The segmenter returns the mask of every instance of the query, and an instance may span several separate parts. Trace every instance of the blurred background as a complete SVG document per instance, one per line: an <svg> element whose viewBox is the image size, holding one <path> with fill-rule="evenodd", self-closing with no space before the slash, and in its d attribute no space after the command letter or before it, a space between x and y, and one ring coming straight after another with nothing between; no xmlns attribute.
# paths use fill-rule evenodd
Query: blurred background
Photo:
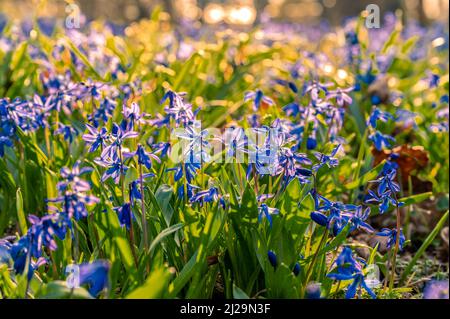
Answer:
<svg viewBox="0 0 450 319"><path fill-rule="evenodd" d="M117 24L126 24L140 19L149 17L152 9L159 5L169 14L175 22L182 21L204 22L209 24L250 25L269 19L280 21L305 23L315 23L325 18L332 24L340 24L344 18L358 14L369 4L378 4L382 13L402 8L406 18L413 18L425 25L438 21L448 22L449 0L443 0L304 0L215 0L211 1L203 0L50 0L0 0L0 12L14 18L25 18L40 6L40 15L62 18L66 15L66 6L70 3L77 4L88 19L104 19Z"/></svg>

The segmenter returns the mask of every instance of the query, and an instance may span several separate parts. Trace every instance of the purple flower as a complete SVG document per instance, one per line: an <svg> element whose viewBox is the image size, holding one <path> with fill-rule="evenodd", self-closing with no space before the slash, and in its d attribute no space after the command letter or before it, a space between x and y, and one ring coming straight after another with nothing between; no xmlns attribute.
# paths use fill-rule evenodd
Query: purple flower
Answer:
<svg viewBox="0 0 450 319"><path fill-rule="evenodd" d="M78 135L78 131L74 128L69 125L65 125L61 123L59 123L59 127L55 132L55 134L60 134L64 136L64 139L69 141L69 143L72 143L73 141L74 136Z"/></svg>
<svg viewBox="0 0 450 319"><path fill-rule="evenodd" d="M152 159L158 162L159 163L161 163L159 157L152 153L150 153L146 152L144 147L140 144L139 144L136 151L131 153L125 153L124 151L124 157L128 158L130 157L137 156L138 160L138 163L145 166L146 168L150 170L152 166Z"/></svg>
<svg viewBox="0 0 450 319"><path fill-rule="evenodd" d="M131 182L129 186L130 190L129 194L130 200L133 206L134 201L138 199L140 200L142 199L142 195L140 191L140 181L139 179ZM156 175L152 173L142 174L142 179L144 180L149 177L153 177Z"/></svg>
<svg viewBox="0 0 450 319"><path fill-rule="evenodd" d="M107 169L102 176L101 181L103 182L107 180L108 178L112 178L117 185L120 181L120 178L122 174L124 175L128 169L128 167L126 166L121 162L119 157L115 154L112 158L108 157L104 157L95 159L94 162L103 167L106 167Z"/></svg>
<svg viewBox="0 0 450 319"><path fill-rule="evenodd" d="M133 131L124 131L121 127L114 123L111 135L111 139L114 141L104 149L101 155L102 159L106 156L113 158L116 154L118 156L119 152L121 151L122 145L125 139L134 138L138 136L138 133Z"/></svg>
<svg viewBox="0 0 450 319"><path fill-rule="evenodd" d="M375 299L376 297L375 293L369 288L365 281L361 266L358 262L353 256L353 253L351 249L345 246L341 253L336 259L335 263L336 267L333 272L328 274L327 277L337 280L354 280L347 289L346 296L345 294L346 299L351 299L355 297L358 286L365 290L371 297Z"/></svg>
<svg viewBox="0 0 450 319"><path fill-rule="evenodd" d="M384 147L389 148L391 145L391 143L395 142L395 138L389 135L382 134L382 133L378 131L374 131L376 132L374 133L369 136L369 140L371 140L374 144L375 148L379 151L381 151Z"/></svg>
<svg viewBox="0 0 450 319"><path fill-rule="evenodd" d="M226 160L230 160L234 158L241 160L244 154L247 153L248 138L245 134L244 130L241 128L232 128L225 131L224 137L222 141L224 143L226 152Z"/></svg>
<svg viewBox="0 0 450 319"><path fill-rule="evenodd" d="M127 229L130 229L132 221L132 220L136 218L132 212L131 206L132 207L130 203L125 203L121 206L116 207L112 208L116 211L121 227L126 226Z"/></svg>
<svg viewBox="0 0 450 319"><path fill-rule="evenodd" d="M79 177L82 175L91 172L93 169L90 167L86 167L80 168L80 161L77 161L71 169L67 167L63 167L60 171L60 176L65 180L57 183L57 188L59 192L64 192L70 188L75 192L86 192L90 190L90 184Z"/></svg>
<svg viewBox="0 0 450 319"><path fill-rule="evenodd" d="M268 257L269 261L272 266L272 267L276 268L277 266L277 257L275 253L271 250L269 250L268 253Z"/></svg>
<svg viewBox="0 0 450 319"><path fill-rule="evenodd" d="M319 100L319 95L321 91L327 93L329 87L333 86L333 83L327 82L329 83L321 83L317 81L312 81L311 83L306 86L304 90L303 94L309 93L313 104L314 106Z"/></svg>
<svg viewBox="0 0 450 319"><path fill-rule="evenodd" d="M107 139L108 141L109 135L107 132L106 128L102 128L99 130L89 124L86 124L86 127L89 133L82 136L83 140L87 142L87 143L91 145L89 152L93 152L98 149L101 145L102 149L106 144Z"/></svg>
<svg viewBox="0 0 450 319"><path fill-rule="evenodd" d="M98 296L101 291L108 286L108 274L110 269L110 265L108 261L98 260L91 263L84 263L79 265L79 285L88 285L88 290L91 295L95 297Z"/></svg>
<svg viewBox="0 0 450 319"><path fill-rule="evenodd" d="M326 95L327 99L329 100L334 98L335 99L338 106L341 107L348 105L352 103L352 98L347 94L355 89L352 87L350 88L345 89L337 88L338 89L332 91L328 91Z"/></svg>
<svg viewBox="0 0 450 319"><path fill-rule="evenodd" d="M426 284L425 289L424 287L423 298L426 299L449 299L449 281L448 279L446 280L442 280L438 281L436 280L432 280Z"/></svg>
<svg viewBox="0 0 450 319"><path fill-rule="evenodd" d="M395 246L397 238L397 231L398 230L394 229L383 228L380 232L377 233L378 236L388 237L388 239L386 247L389 249ZM400 252L403 248L403 246L406 240L405 236L403 234L402 230L400 230L399 246Z"/></svg>
<svg viewBox="0 0 450 319"><path fill-rule="evenodd" d="M219 195L219 191L216 187L212 187L209 189L198 192L189 199L193 203L200 203L200 205L203 205L203 203L208 202L210 202L208 203L220 201L219 202L223 209L224 207L225 209L225 202L222 196Z"/></svg>
<svg viewBox="0 0 450 319"><path fill-rule="evenodd" d="M368 125L369 123L372 128L376 129L377 125L377 121L379 120L383 122L387 122L389 119L393 120L395 119L393 115L388 112L381 111L379 108L375 107L374 108L368 120Z"/></svg>
<svg viewBox="0 0 450 319"><path fill-rule="evenodd" d="M138 104L134 102L132 102L130 108L128 108L124 102L123 107L123 112L122 110L123 119L121 123L121 128L125 131L129 131L133 130L136 123L145 123L144 117L145 113L140 114L140 108Z"/></svg>
<svg viewBox="0 0 450 319"><path fill-rule="evenodd" d="M269 207L265 204L264 203L258 208L259 212L258 217L258 222L262 223L263 218L265 218L269 221L270 229L272 226L272 215L277 215L281 212L278 209Z"/></svg>
<svg viewBox="0 0 450 319"><path fill-rule="evenodd" d="M174 177L175 181L178 181L185 175L186 180L189 184L194 179L197 173L197 170L201 168L200 164L198 163L181 163L176 167L167 169L167 171L170 171L175 170L175 174Z"/></svg>
<svg viewBox="0 0 450 319"><path fill-rule="evenodd" d="M327 155L317 152L314 153L315 157L319 160L319 163L314 165L312 168L315 172L323 166L326 165L330 168L334 168L335 167L339 164L339 160L338 159L334 157L337 153L341 145L339 143L332 151L330 155Z"/></svg>
<svg viewBox="0 0 450 319"><path fill-rule="evenodd" d="M5 136L0 136L0 157L3 157L5 153L5 147L11 147L13 146L13 142L12 141L9 137Z"/></svg>
<svg viewBox="0 0 450 319"><path fill-rule="evenodd" d="M363 210L362 206L358 206L356 210L353 212L344 212L343 215L348 217L351 224L350 232L351 232L358 229L363 229L368 232L371 233L375 230L369 224L365 222L370 215L370 209L368 206L367 208Z"/></svg>
<svg viewBox="0 0 450 319"><path fill-rule="evenodd" d="M177 124L181 124L186 125L194 121L195 115L192 109L192 105L184 102L183 97L186 93L177 93L169 90L165 94L160 103L164 103L169 98L169 107L166 107L165 110L168 115L174 119Z"/></svg>
<svg viewBox="0 0 450 319"><path fill-rule="evenodd" d="M258 89L255 91L250 91L245 93L244 96L244 102L248 101L249 100L253 100L253 107L254 111L256 111L260 108L261 102L263 102L269 105L275 105L274 101L270 98L264 95L262 91Z"/></svg>

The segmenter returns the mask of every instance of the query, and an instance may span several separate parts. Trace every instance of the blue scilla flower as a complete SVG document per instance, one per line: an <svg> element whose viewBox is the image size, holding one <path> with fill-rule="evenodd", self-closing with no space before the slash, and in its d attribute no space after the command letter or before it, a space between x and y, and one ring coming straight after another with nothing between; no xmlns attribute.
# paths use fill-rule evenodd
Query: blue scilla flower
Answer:
<svg viewBox="0 0 450 319"><path fill-rule="evenodd" d="M202 130L195 124L193 125L187 125L184 129L178 130L175 134L177 137L187 142L187 145L183 145L183 153L184 161L189 162L209 162L210 156L208 152L211 147L211 145L208 140L209 133L209 129Z"/></svg>
<svg viewBox="0 0 450 319"><path fill-rule="evenodd" d="M260 175L268 175L266 174L276 175L280 170L277 153L277 148L270 146L268 147L265 145L261 147L253 145L254 150L249 150L249 164L246 173L246 179L249 180L253 172L256 172Z"/></svg>
<svg viewBox="0 0 450 319"><path fill-rule="evenodd" d="M160 104L162 104L167 100L169 100L169 105L171 108L176 107L176 104L184 102L183 101L183 97L187 94L184 92L175 92L171 90L167 90L160 102Z"/></svg>
<svg viewBox="0 0 450 319"><path fill-rule="evenodd" d="M135 102L133 102L130 107L127 107L125 103L123 105L122 116L123 114L123 119L120 126L121 126L122 130L127 131L131 131L134 129L135 125L140 123L145 124L144 116L146 115L145 113L141 113L139 105Z"/></svg>
<svg viewBox="0 0 450 319"><path fill-rule="evenodd" d="M298 104L299 103L293 102L286 105L282 108L286 115L288 116L297 117L298 114L302 112L302 107Z"/></svg>
<svg viewBox="0 0 450 319"><path fill-rule="evenodd" d="M376 297L375 293L369 288L365 281L361 266L358 262L353 256L353 253L351 249L347 247L344 247L340 255L336 259L334 265L336 265L334 272L327 274L327 277L333 279L341 281L344 280L354 280L347 289L346 296L345 294L346 299L351 299L355 297L358 287L367 291L370 296L375 299Z"/></svg>
<svg viewBox="0 0 450 319"><path fill-rule="evenodd" d="M297 261L294 265L293 269L292 271L295 276L298 276L300 274L301 268L300 264Z"/></svg>
<svg viewBox="0 0 450 319"><path fill-rule="evenodd" d="M226 154L226 161L230 161L232 159L238 159L238 161L243 160L243 156L247 151L248 142L248 138L242 128L231 128L225 130L224 136L221 140L225 146Z"/></svg>
<svg viewBox="0 0 450 319"><path fill-rule="evenodd" d="M10 250L12 245L11 242L14 241L15 237L15 236L8 236L4 238L0 238L0 265L3 264L9 264L11 260Z"/></svg>
<svg viewBox="0 0 450 319"><path fill-rule="evenodd" d="M168 115L167 120L173 118L178 125L180 124L187 125L195 120L195 116L196 112L193 112L191 104L184 102L183 97L187 93L179 93L169 90L168 90L162 98L160 103L163 104L168 98L169 102L169 107L166 107L165 110Z"/></svg>
<svg viewBox="0 0 450 319"><path fill-rule="evenodd" d="M376 234L379 236L387 237L388 239L386 246L388 250L389 249L395 246L397 238L397 229L392 229L384 228L379 232ZM403 248L403 246L406 240L406 239L402 231L400 229L399 246L400 252Z"/></svg>
<svg viewBox="0 0 450 319"><path fill-rule="evenodd" d="M367 85L369 85L373 83L376 79L377 78L375 74L373 72L372 65L370 65L366 72L363 74L358 74L357 76L357 80L359 81L356 83L360 85L359 89L363 83Z"/></svg>
<svg viewBox="0 0 450 319"><path fill-rule="evenodd" d="M93 113L94 114L89 115L88 118L94 125L94 126L98 126L101 120L105 123L107 122L110 117L112 117L112 116L117 105L117 102L113 100L108 97L105 97L100 103L99 107L97 107Z"/></svg>
<svg viewBox="0 0 450 319"><path fill-rule="evenodd" d="M95 196L82 193L66 192L65 194L56 198L51 199L47 199L47 202L60 203L62 204L62 211L67 214L69 218L75 218L75 220L79 220L88 216L87 206L95 204L99 202L99 199Z"/></svg>
<svg viewBox="0 0 450 319"><path fill-rule="evenodd" d="M306 146L308 150L313 150L317 148L317 136L316 138L317 132L317 128L315 125L312 130L310 136L307 137L307 139Z"/></svg>
<svg viewBox="0 0 450 319"><path fill-rule="evenodd" d="M244 96L244 102L248 101L249 100L253 100L253 107L254 111L258 110L259 109L262 102L263 102L269 105L273 105L275 104L273 100L265 95L263 93L261 90L257 89L256 91L250 91L245 93Z"/></svg>
<svg viewBox="0 0 450 319"><path fill-rule="evenodd" d="M123 205L116 207L112 208L116 211L120 224L123 228L124 225L127 229L130 229L132 221L135 219L134 213L133 215L131 207L132 209L131 203L124 203Z"/></svg>
<svg viewBox="0 0 450 319"><path fill-rule="evenodd" d="M387 160L383 166L382 170L380 173L381 177L383 175L396 174L394 173L398 170L399 166L395 160L398 159L399 155L396 153L391 153Z"/></svg>
<svg viewBox="0 0 450 319"><path fill-rule="evenodd" d="M26 235L22 237L16 242L11 246L10 251L11 258L13 259L14 264L13 264L15 272L20 274L24 271L27 259L28 258L31 245L30 239L28 235Z"/></svg>
<svg viewBox="0 0 450 319"><path fill-rule="evenodd" d="M374 192L370 190L369 190L365 200L366 203L374 203L379 204L379 210L380 214L384 214L389 208L390 203L395 206L397 205L397 201L394 197L393 199L391 192L387 192L381 195L379 195ZM400 207L401 203L399 203Z"/></svg>
<svg viewBox="0 0 450 319"><path fill-rule="evenodd" d="M399 183L395 182L396 174L396 170L392 170L387 172L383 171L384 175L383 173L377 180L371 181L369 182L374 183L378 183L377 193L380 195L387 193L385 192L395 193L399 192L400 188Z"/></svg>
<svg viewBox="0 0 450 319"><path fill-rule="evenodd" d="M278 153L278 170L283 172L285 178L295 177L297 173L296 169L302 165L311 165L312 163L310 159L308 158L306 154L300 153L295 153L290 149L285 147L281 147Z"/></svg>
<svg viewBox="0 0 450 319"><path fill-rule="evenodd" d="M200 187L190 184L191 183L186 183L186 187L187 199L189 202L194 195L196 190L200 189L198 188ZM182 184L178 186L177 191L177 195L180 200L183 200L184 198L185 189L185 185Z"/></svg>
<svg viewBox="0 0 450 319"><path fill-rule="evenodd" d="M312 193L313 196L316 200L316 210L322 211L326 211L334 209L340 211L352 211L356 210L359 206L352 204L343 204L342 202L329 200L323 196L318 194L314 191Z"/></svg>
<svg viewBox="0 0 450 319"><path fill-rule="evenodd" d="M417 127L416 119L418 115L417 114L417 113L409 111L410 110L401 109L397 109L395 113L395 121L404 123L405 127L407 125L412 125L413 127Z"/></svg>
<svg viewBox="0 0 450 319"><path fill-rule="evenodd" d="M128 167L121 162L119 157L115 154L114 153L113 157L109 157L103 156L100 158L95 159L94 162L103 167L106 167L107 169L102 176L101 180L103 182L110 178L113 179L116 184L120 183L120 178L122 174L125 174L128 169Z"/></svg>
<svg viewBox="0 0 450 319"><path fill-rule="evenodd" d="M448 122L442 122L440 123L434 123L430 125L430 128L431 132L436 133L449 132L449 126ZM1 149L0 151L1 153Z"/></svg>
<svg viewBox="0 0 450 319"><path fill-rule="evenodd" d="M71 226L71 224L66 215L57 213L58 214L50 214L43 217L41 219L33 215L29 215L28 219L31 225L27 233L29 240L31 255L34 257L42 257L42 247L45 247L52 251L56 250L57 246L56 242L54 238L56 235L60 240L64 239L67 232Z"/></svg>
<svg viewBox="0 0 450 319"><path fill-rule="evenodd" d="M310 215L311 219L318 224L327 228L335 236L337 236L349 222L353 214L352 212L357 210L358 206L351 204L344 204L340 202L335 202L331 201L320 195L313 189L311 193L315 201L315 211L311 212ZM328 215L324 214L328 211Z"/></svg>
<svg viewBox="0 0 450 319"><path fill-rule="evenodd" d="M87 193L90 191L90 184L84 180L80 178L80 176L93 170L92 168L86 167L80 168L80 161L77 161L71 169L66 167L62 168L60 173L63 180L56 185L59 193L58 197L46 200L47 202L56 203L61 203L62 207L62 212L68 216L68 218L74 218L78 220L87 216L88 215L87 206L100 202L98 198Z"/></svg>
<svg viewBox="0 0 450 319"><path fill-rule="evenodd" d="M4 136L0 135L0 157L4 157L5 151L5 147L11 147L13 146L13 142L11 138L7 136Z"/></svg>
<svg viewBox="0 0 450 319"><path fill-rule="evenodd" d="M272 215L277 215L281 212L278 209L269 207L265 204L263 202L258 209L259 211L258 218L258 222L260 222L260 224L265 217L268 221L271 228L272 226Z"/></svg>
<svg viewBox="0 0 450 319"><path fill-rule="evenodd" d="M91 263L85 263L79 265L79 285L88 285L88 290L91 295L95 297L98 296L101 291L107 287L109 283L108 276L110 268L109 262L102 260L98 260Z"/></svg>
<svg viewBox="0 0 450 319"><path fill-rule="evenodd" d="M387 122L389 119L393 120L395 119L393 115L388 112L383 111L378 108L379 107L374 107L374 108L370 116L369 115L368 123L372 128L376 129L377 127L377 121Z"/></svg>
<svg viewBox="0 0 450 319"><path fill-rule="evenodd" d="M106 143L109 138L109 135L106 128L104 128L98 129L93 126L89 124L85 124L88 131L88 133L83 135L82 138L86 142L91 145L88 152L92 152L96 151L100 146L102 148L106 146Z"/></svg>
<svg viewBox="0 0 450 319"><path fill-rule="evenodd" d="M347 94L354 90L354 86L349 88L343 89L342 88L338 88L335 90L329 91L326 93L326 97L328 100L333 99L335 99L336 103L339 107L343 107L346 105L350 105L352 102L352 98Z"/></svg>
<svg viewBox="0 0 450 319"><path fill-rule="evenodd" d="M140 144L138 144L137 149L136 151L131 153L125 152L123 153L125 158L136 156L138 160L138 163L145 166L146 168L150 170L152 166L152 160L159 162L157 163L161 163L159 157L152 153L146 152L145 148Z"/></svg>
<svg viewBox="0 0 450 319"><path fill-rule="evenodd" d="M131 201L132 205L137 199L141 200L142 199L142 195L140 191L140 179L136 180L133 180L129 185L130 192L129 190L130 203ZM142 179L144 180L149 177L153 177L156 175L152 173L147 173L142 175Z"/></svg>
<svg viewBox="0 0 450 319"><path fill-rule="evenodd" d="M179 103L174 103L173 107L167 108L164 109L167 114L168 114L169 118L173 118L178 125L182 124L182 125L186 126L194 122L195 120L196 115L200 110L200 108L198 108L194 111L193 112L192 104L188 103L186 103L181 100Z"/></svg>
<svg viewBox="0 0 450 319"><path fill-rule="evenodd" d="M359 41L357 33L352 30L348 30L350 31L345 32L345 36L346 42L347 44L352 46L360 44L359 43Z"/></svg>
<svg viewBox="0 0 450 319"><path fill-rule="evenodd" d="M321 226L325 227L336 237L343 229L347 225L349 218L343 215L338 209L333 209L329 212L328 216L321 212L317 211L311 212L310 216L312 220Z"/></svg>
<svg viewBox="0 0 450 319"><path fill-rule="evenodd" d="M174 178L175 181L178 181L185 176L187 182L190 184L197 174L197 172L201 167L200 163L180 163L180 164L175 167L176 168L170 168L166 170L169 171L175 171Z"/></svg>
<svg viewBox="0 0 450 319"><path fill-rule="evenodd" d="M72 143L74 138L74 136L78 135L78 130L77 130L73 127L69 125L65 125L61 123L59 123L59 126L57 130L55 130L55 134L63 135L65 141L66 140L70 142L68 143Z"/></svg>
<svg viewBox="0 0 450 319"><path fill-rule="evenodd" d="M368 207L364 209L363 208L362 206L358 206L356 210L353 212L346 213L345 211L343 214L344 216L348 217L350 224L351 222L350 232L354 231L358 229L362 229L370 233L374 231L373 227L369 225L366 221L370 215L370 208Z"/></svg>
<svg viewBox="0 0 450 319"><path fill-rule="evenodd" d="M90 167L86 167L80 168L80 161L77 161L72 168L64 167L60 169L60 175L63 180L57 183L57 188L60 193L63 193L68 190L72 190L78 193L82 192L86 192L90 190L90 184L84 180L80 178L83 174L86 174L94 170Z"/></svg>
<svg viewBox="0 0 450 319"><path fill-rule="evenodd" d="M308 94L309 92L313 106L314 105L318 102L319 102L319 98L320 92L324 92L327 93L329 87L333 86L333 83L330 82L326 83L321 83L317 81L314 80L305 86L303 94Z"/></svg>
<svg viewBox="0 0 450 319"><path fill-rule="evenodd" d="M155 154L159 154L159 157L162 158L169 154L171 145L169 142L161 142L153 144L150 145L153 150L154 155Z"/></svg>
<svg viewBox="0 0 450 319"><path fill-rule="evenodd" d="M434 88L439 86L440 78L440 76L436 74L430 72L428 77L429 85L430 88Z"/></svg>
<svg viewBox="0 0 450 319"><path fill-rule="evenodd" d="M275 253L271 250L269 250L267 256L268 254L268 259L270 263L272 266L272 267L276 268L277 266L277 257Z"/></svg>
<svg viewBox="0 0 450 319"><path fill-rule="evenodd" d="M293 93L298 93L298 88L295 83L291 81L287 81L282 79L277 79L276 78L275 83L281 84L280 85L288 87Z"/></svg>
<svg viewBox="0 0 450 319"><path fill-rule="evenodd" d="M322 154L324 153L315 152L314 154L317 159L320 162L312 167L312 168L315 172L323 166L326 165L330 168L332 168L336 167L339 163L339 161L335 156L339 150L341 145L340 144L336 146L335 146L330 155Z"/></svg>
<svg viewBox="0 0 450 319"><path fill-rule="evenodd" d="M37 256L33 256L33 252L32 245L33 247L32 238L28 232L26 235L22 237L16 242L9 246L4 246L9 249L9 255L13 261L13 267L16 273L21 274L25 271L25 267L28 261L29 265L27 276L29 281L32 277L34 272L37 268L46 263L46 259L38 255ZM38 258L34 261L32 257Z"/></svg>
<svg viewBox="0 0 450 319"><path fill-rule="evenodd" d="M369 136L369 140L373 142L375 147L378 151L381 151L384 147L389 148L391 145L391 143L395 142L395 138L389 135L382 134L381 132L377 131L376 131Z"/></svg>
<svg viewBox="0 0 450 319"><path fill-rule="evenodd" d="M115 123L114 122L113 127L111 134L112 143L106 147L103 151L101 155L102 158L107 157L114 158L114 156L119 156L119 152L120 153L125 139L134 138L138 136L138 133L134 131L124 131L120 126Z"/></svg>
<svg viewBox="0 0 450 319"><path fill-rule="evenodd" d="M206 203L217 202L217 200L222 207L223 208L225 208L225 202L223 198L219 193L218 189L216 187L212 187L209 189L198 192L189 199L193 203L198 203L201 205L206 202Z"/></svg>

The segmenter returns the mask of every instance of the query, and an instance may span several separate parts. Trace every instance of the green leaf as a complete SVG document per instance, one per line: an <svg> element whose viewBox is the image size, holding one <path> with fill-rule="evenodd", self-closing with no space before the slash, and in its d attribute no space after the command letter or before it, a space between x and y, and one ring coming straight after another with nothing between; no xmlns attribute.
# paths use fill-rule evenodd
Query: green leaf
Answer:
<svg viewBox="0 0 450 319"><path fill-rule="evenodd" d="M139 178L139 174L136 168L132 166L130 166L126 173L124 181L125 185L128 185Z"/></svg>
<svg viewBox="0 0 450 319"><path fill-rule="evenodd" d="M169 226L171 220L174 213L173 207L171 206L170 201L173 195L173 188L169 185L164 184L159 187L154 195L163 215L167 226Z"/></svg>
<svg viewBox="0 0 450 319"><path fill-rule="evenodd" d="M148 299L163 298L168 286L171 276L170 271L166 268L154 270L143 285L137 288L127 295L125 299Z"/></svg>
<svg viewBox="0 0 450 319"><path fill-rule="evenodd" d="M168 298L175 298L177 295L181 290L187 283L194 273L197 268L197 266L201 265L197 261L198 251L196 251L196 252L185 265L179 274L175 279L169 286L168 293Z"/></svg>
<svg viewBox="0 0 450 319"><path fill-rule="evenodd" d="M45 288L43 289L42 294L38 295L39 298L48 299L94 299L85 288L80 287L72 289L67 287L66 282L58 280L57 281L53 281L47 284Z"/></svg>
<svg viewBox="0 0 450 319"><path fill-rule="evenodd" d="M431 197L434 194L431 192L427 192L425 193L424 193L413 195L399 199L399 201L404 203L404 206L408 206L413 204L417 204Z"/></svg>
<svg viewBox="0 0 450 319"><path fill-rule="evenodd" d="M421 246L418 250L414 255L412 259L403 272L401 276L400 282L403 283L409 274L419 258L420 258L439 233L444 226L448 218L449 212L448 210L441 218L431 233L430 233Z"/></svg>
<svg viewBox="0 0 450 319"><path fill-rule="evenodd" d="M385 163L384 161L373 168L368 172L362 176L357 180L351 182L343 186L348 190L353 189L354 189L360 186L360 185L364 185L368 183L370 181L375 180L381 171Z"/></svg>
<svg viewBox="0 0 450 319"><path fill-rule="evenodd" d="M386 53L388 49L396 43L398 38L400 35L400 31L398 30L394 30L390 35L388 39L385 43L383 47L381 52L384 54Z"/></svg>
<svg viewBox="0 0 450 319"><path fill-rule="evenodd" d="M250 299L250 297L240 288L233 283L233 298L236 299Z"/></svg>
<svg viewBox="0 0 450 319"><path fill-rule="evenodd" d="M149 251L152 252L159 243L166 237L182 228L184 226L182 223L178 223L167 228L160 232L152 242L150 246Z"/></svg>
<svg viewBox="0 0 450 319"><path fill-rule="evenodd" d="M23 207L23 199L22 194L20 188L18 188L16 192L16 205L17 215L20 231L21 229L21 234L24 235L27 233L27 226L26 219Z"/></svg>
<svg viewBox="0 0 450 319"><path fill-rule="evenodd" d="M12 58L10 68L11 66L11 70L18 70L20 65L22 62L26 53L28 46L28 42L22 42L15 50L13 55Z"/></svg>

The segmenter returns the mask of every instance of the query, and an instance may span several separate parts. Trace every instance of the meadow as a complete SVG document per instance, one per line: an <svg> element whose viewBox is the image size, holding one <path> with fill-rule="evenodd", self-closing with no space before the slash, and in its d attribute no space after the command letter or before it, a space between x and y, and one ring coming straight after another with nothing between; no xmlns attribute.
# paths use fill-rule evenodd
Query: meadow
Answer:
<svg viewBox="0 0 450 319"><path fill-rule="evenodd" d="M96 20L71 29L38 16L31 21L18 21L0 14L0 298L224 298L355 299L448 298L449 90L448 26L435 24L424 27L401 16L400 12L385 15L380 29L366 29L364 16L349 18L339 26L265 22L248 30L190 23L174 25L165 11L155 9L149 18L124 27Z"/></svg>

